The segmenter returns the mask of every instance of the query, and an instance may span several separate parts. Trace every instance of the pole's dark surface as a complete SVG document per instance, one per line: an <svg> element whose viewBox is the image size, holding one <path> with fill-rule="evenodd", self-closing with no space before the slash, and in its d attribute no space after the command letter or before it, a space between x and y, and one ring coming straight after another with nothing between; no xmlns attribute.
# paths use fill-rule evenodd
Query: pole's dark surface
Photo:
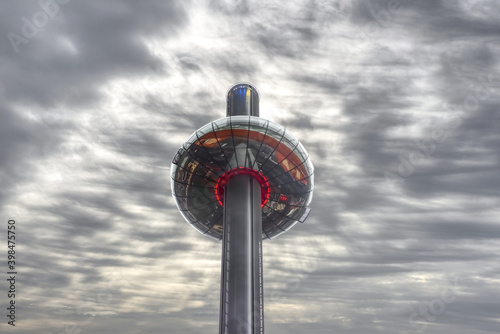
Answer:
<svg viewBox="0 0 500 334"><path fill-rule="evenodd" d="M227 97L227 117L240 115L259 116L259 95L255 87L249 84L238 84L230 88L228 92Z"/></svg>
<svg viewBox="0 0 500 334"><path fill-rule="evenodd" d="M223 237L221 288L220 334L263 334L263 316L262 243L261 189L259 182L249 175L236 175L230 179L225 190L225 203Z"/></svg>
<svg viewBox="0 0 500 334"><path fill-rule="evenodd" d="M222 253L220 316L219 334L264 334L263 319L263 286L262 263L262 223L261 200L261 187L258 181L250 175L241 174L233 176L227 183L224 193L224 207ZM259 117L259 96L257 91L253 86L246 84L234 85L228 92L227 99L227 116L247 115Z"/></svg>

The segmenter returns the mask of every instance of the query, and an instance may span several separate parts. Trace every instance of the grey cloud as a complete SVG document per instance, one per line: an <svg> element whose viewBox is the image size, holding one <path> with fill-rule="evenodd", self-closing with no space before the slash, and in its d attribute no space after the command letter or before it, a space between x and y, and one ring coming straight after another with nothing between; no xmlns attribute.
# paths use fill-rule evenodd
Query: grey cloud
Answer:
<svg viewBox="0 0 500 334"><path fill-rule="evenodd" d="M185 222L171 199L169 167L172 157L185 139L199 127L224 115L224 90L237 79L253 81L261 91L261 112L298 135L314 161L316 185L310 218L282 237L264 243L266 330L275 333L373 333L397 333L419 329L408 321L411 315L437 298L454 278L458 278L456 300L427 324L429 333L497 333L494 278L499 274L496 242L500 235L496 215L500 197L498 175L498 71L496 6L493 2L406 1L392 14L387 1L258 3L251 1L176 2L165 4L149 2L73 2L61 6L58 14L16 54L7 38L0 39L1 76L0 164L2 173L1 213L17 215L21 232L23 287L31 300L21 304L24 324L56 332L64 331L63 324L95 317L80 330L101 333L166 331L188 333L217 330L220 244L205 239ZM435 150L390 189L385 182L385 171L397 172L400 156L408 158L421 141L432 142L432 131L449 126L448 139L435 145ZM0 5L2 34L21 30L24 16L30 19L40 8L37 3L6 2ZM130 87L144 80L153 82L113 96L102 88L120 80ZM477 107L455 127L450 122L460 117L466 97L477 97ZM110 291L113 300L106 304L96 301L97 291ZM482 77L490 85L476 95ZM114 107L105 103L112 98L119 99ZM86 314L75 312L83 304Z"/></svg>
<svg viewBox="0 0 500 334"><path fill-rule="evenodd" d="M158 58L150 53L143 41L144 36L158 35L163 36L176 35L189 19L180 3L159 4L151 2L140 3L115 1L104 6L98 2L72 1L65 5L61 5L56 16L47 23L43 30L25 45L19 45L19 53L15 54L10 45L4 40L2 62L9 65L3 68L2 77L8 84L4 87L6 95L11 102L17 101L30 102L46 106L51 106L69 103L83 105L100 97L99 88L101 84L112 78L138 75L149 69L158 67ZM20 8L4 2L2 12L10 12L15 8L3 30L21 33L23 23L20 19L42 11L42 7Z"/></svg>

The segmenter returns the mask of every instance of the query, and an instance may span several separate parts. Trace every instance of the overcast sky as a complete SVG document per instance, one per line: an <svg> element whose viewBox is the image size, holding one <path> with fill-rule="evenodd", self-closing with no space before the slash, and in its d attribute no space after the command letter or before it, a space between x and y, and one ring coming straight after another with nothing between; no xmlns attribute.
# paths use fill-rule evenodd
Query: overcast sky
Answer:
<svg viewBox="0 0 500 334"><path fill-rule="evenodd" d="M385 333L472 334L500 332L500 97L500 4L495 0L421 1L247 1L243 0L167 1L22 1L0 1L0 215L2 222L1 332L31 333L218 333L221 245L190 228L178 211L170 194L170 163L177 149L198 128L225 115L225 93L237 81L251 82L260 90L260 116L285 126L305 144L315 167L315 187L310 218L281 237L264 242L265 332L275 334ZM6 220L15 219L17 226L17 327L7 325Z"/></svg>

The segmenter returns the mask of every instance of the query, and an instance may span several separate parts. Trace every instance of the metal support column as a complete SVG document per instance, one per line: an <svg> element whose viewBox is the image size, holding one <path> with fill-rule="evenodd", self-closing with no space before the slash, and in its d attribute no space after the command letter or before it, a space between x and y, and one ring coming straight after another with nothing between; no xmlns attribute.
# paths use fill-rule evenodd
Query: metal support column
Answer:
<svg viewBox="0 0 500 334"><path fill-rule="evenodd" d="M224 210L221 287L220 324L219 334L264 334L263 323L263 287L262 264L262 235L261 190L260 184L251 175L234 175L228 182L224 194Z"/></svg>

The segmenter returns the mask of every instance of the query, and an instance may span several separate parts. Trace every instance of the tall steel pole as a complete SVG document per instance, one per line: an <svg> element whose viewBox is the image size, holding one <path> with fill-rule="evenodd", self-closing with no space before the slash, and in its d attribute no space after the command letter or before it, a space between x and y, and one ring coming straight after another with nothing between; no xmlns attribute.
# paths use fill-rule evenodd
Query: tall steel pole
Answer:
<svg viewBox="0 0 500 334"><path fill-rule="evenodd" d="M259 183L250 175L236 175L229 180L225 190L225 206L223 228L223 241L221 291L220 334L258 334L263 333L262 254L262 244L261 191Z"/></svg>
<svg viewBox="0 0 500 334"><path fill-rule="evenodd" d="M304 222L309 214L314 182L314 168L306 150L292 134L281 126L268 120L259 119L259 94L253 85L241 83L230 88L227 95L227 117L207 124L194 133L179 149L172 161L171 176L172 193L177 206L188 223L202 234L222 242L222 251L219 334L264 334L262 240L283 234L298 222Z"/></svg>
<svg viewBox="0 0 500 334"><path fill-rule="evenodd" d="M263 317L262 231L261 190L259 182L250 175L242 174L233 176L229 179L224 191L224 206L221 281L220 318L219 334L264 334ZM259 100L257 91L251 86L246 85L241 87L235 86L228 92L227 105L227 116L246 115L259 116L258 104Z"/></svg>

